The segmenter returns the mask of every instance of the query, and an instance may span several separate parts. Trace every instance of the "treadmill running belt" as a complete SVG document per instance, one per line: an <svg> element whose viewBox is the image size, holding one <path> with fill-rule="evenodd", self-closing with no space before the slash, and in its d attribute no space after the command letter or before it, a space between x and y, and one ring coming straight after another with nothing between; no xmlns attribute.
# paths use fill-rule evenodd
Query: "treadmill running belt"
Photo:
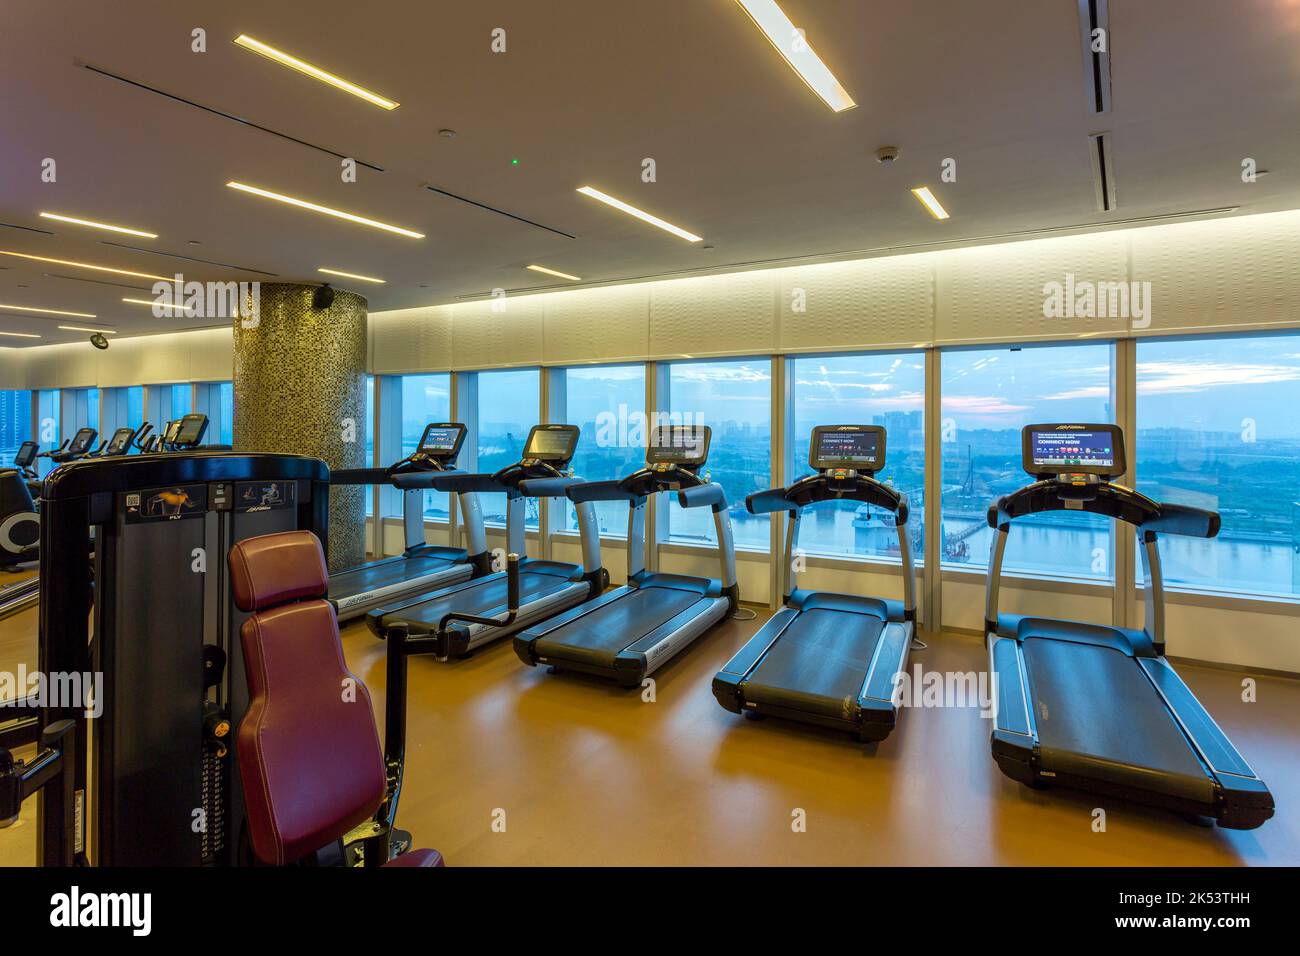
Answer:
<svg viewBox="0 0 1300 956"><path fill-rule="evenodd" d="M504 611L507 603L507 582L504 575L498 578L483 579L482 583L469 586L447 595L396 609L384 615L384 621L399 620L425 623L436 627L442 616L452 611L477 615L485 615L496 610ZM542 573L529 573L521 567L520 580L520 600L521 606L572 585L572 581L552 574Z"/></svg>
<svg viewBox="0 0 1300 956"><path fill-rule="evenodd" d="M329 597L338 600L397 584L408 580L437 572L451 566L454 562L436 556L417 556L398 561L390 561L357 567L331 576Z"/></svg>
<svg viewBox="0 0 1300 956"><path fill-rule="evenodd" d="M663 587L646 587L631 590L623 597L602 606L538 640L534 647L538 655L611 668L617 655L624 649L642 638L703 597L699 592Z"/></svg>
<svg viewBox="0 0 1300 956"><path fill-rule="evenodd" d="M800 613L769 650L744 686L745 698L756 703L787 707L839 719L851 719L885 622L869 615L814 608Z"/></svg>
<svg viewBox="0 0 1300 956"><path fill-rule="evenodd" d="M1214 785L1165 704L1134 658L1112 648L1028 637L1023 646L1044 770L1073 774L1208 803L1214 801Z"/></svg>

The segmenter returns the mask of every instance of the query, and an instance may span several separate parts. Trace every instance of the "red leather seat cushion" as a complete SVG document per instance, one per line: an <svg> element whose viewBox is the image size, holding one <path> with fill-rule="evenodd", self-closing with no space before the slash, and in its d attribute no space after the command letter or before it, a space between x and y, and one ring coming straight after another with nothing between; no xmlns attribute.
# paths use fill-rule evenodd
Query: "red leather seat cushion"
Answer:
<svg viewBox="0 0 1300 956"><path fill-rule="evenodd" d="M344 661L333 607L321 599L259 612L244 622L241 633L251 704L238 730L237 747L253 850L261 861L277 865L292 862L337 840L376 811L386 792L385 768L370 698L365 686L349 672ZM279 590L303 587L310 576L286 572ZM272 552L261 550L247 562L256 580L262 556ZM259 580L253 594L267 595ZM284 548L302 558L302 547Z"/></svg>
<svg viewBox="0 0 1300 956"><path fill-rule="evenodd" d="M292 531L260 536L239 542L231 549L228 559L232 592L237 607L244 612L255 611L306 598L317 598L326 594L328 587L328 571L319 539L309 531Z"/></svg>
<svg viewBox="0 0 1300 956"><path fill-rule="evenodd" d="M383 866L390 867L444 867L445 863L441 855L435 850L421 849L417 850L413 849L388 862Z"/></svg>

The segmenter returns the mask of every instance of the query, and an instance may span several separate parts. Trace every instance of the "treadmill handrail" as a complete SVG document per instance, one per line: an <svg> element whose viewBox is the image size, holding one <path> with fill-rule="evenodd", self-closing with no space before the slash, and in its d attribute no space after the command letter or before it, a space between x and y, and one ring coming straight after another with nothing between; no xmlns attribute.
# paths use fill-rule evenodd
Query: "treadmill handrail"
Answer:
<svg viewBox="0 0 1300 956"><path fill-rule="evenodd" d="M421 490L434 489L442 491L448 490L446 486L441 483L446 478L465 474L465 472L455 470L451 471L417 471L397 473L389 475L386 480L395 487L402 490Z"/></svg>
<svg viewBox="0 0 1300 956"><path fill-rule="evenodd" d="M1054 511L1083 511L1110 517L1123 521L1146 532L1175 534L1209 538L1218 534L1220 519L1218 513L1182 505L1159 502L1125 486L1107 482L1079 487L1052 478L1035 482L1000 498L988 508L987 520L990 527L999 530L1010 525L1014 520L1028 515Z"/></svg>
<svg viewBox="0 0 1300 956"><path fill-rule="evenodd" d="M586 481L573 484L566 488L565 495L574 503L601 501L620 501L635 502L646 497L624 488L622 479L599 481Z"/></svg>
<svg viewBox="0 0 1300 956"><path fill-rule="evenodd" d="M680 506L684 508L692 508L709 506L715 514L727 511L728 504L725 491L721 485L715 482L680 489L677 494Z"/></svg>
<svg viewBox="0 0 1300 956"><path fill-rule="evenodd" d="M547 498L568 497L568 488L583 483L582 478L570 476L559 477L537 478L524 480L518 484L518 490L524 497L539 498Z"/></svg>
<svg viewBox="0 0 1300 956"><path fill-rule="evenodd" d="M910 516L907 495L871 476L860 474L850 479L831 479L822 473L806 476L788 487L769 489L746 496L746 508L753 514L798 510L812 504L826 501L853 500L876 506L895 514L897 524L905 524Z"/></svg>

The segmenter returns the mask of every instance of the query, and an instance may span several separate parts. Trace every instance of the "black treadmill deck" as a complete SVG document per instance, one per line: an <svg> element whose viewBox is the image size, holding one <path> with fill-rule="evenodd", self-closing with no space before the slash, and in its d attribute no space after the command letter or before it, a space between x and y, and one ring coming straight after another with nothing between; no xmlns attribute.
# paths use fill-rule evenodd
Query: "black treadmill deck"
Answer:
<svg viewBox="0 0 1300 956"><path fill-rule="evenodd" d="M495 612L504 612L507 602L507 581L504 574L498 574L423 600L385 611L374 611L372 615L382 614L381 627L400 621L413 625L412 633L435 629L443 616L451 612L485 615ZM526 564L520 567L520 606L542 599L575 583L574 579L543 569L530 569Z"/></svg>
<svg viewBox="0 0 1300 956"><path fill-rule="evenodd" d="M418 555L394 560L388 558L331 575L328 594L329 599L336 601L399 584L405 581L435 573L453 566L456 562L434 555Z"/></svg>
<svg viewBox="0 0 1300 956"><path fill-rule="evenodd" d="M1114 648L1055 639L1036 639L1031 636L1022 643L1043 768L1056 773L1088 777L1131 788L1168 794L1172 797L1212 804L1216 786L1169 710L1134 657Z"/></svg>
<svg viewBox="0 0 1300 956"><path fill-rule="evenodd" d="M539 638L535 644L536 655L543 658L554 657L564 661L611 669L615 667L615 659L620 652L654 631L703 597L700 591L651 586L631 590L624 596L601 606L553 632L554 636Z"/></svg>
<svg viewBox="0 0 1300 956"><path fill-rule="evenodd" d="M744 684L745 699L753 702L803 711L841 720L851 720L857 708L857 701L886 621L871 615L813 607L800 613L782 633Z"/></svg>

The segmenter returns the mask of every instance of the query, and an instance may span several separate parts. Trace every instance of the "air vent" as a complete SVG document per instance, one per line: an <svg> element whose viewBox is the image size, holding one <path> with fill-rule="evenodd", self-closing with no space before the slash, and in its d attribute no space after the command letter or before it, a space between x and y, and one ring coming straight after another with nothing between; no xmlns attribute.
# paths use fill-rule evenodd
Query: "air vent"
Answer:
<svg viewBox="0 0 1300 956"><path fill-rule="evenodd" d="M1116 188L1113 166L1110 132L1100 132L1089 135L1089 147L1097 205L1098 209L1105 212L1113 211L1117 206Z"/></svg>
<svg viewBox="0 0 1300 956"><path fill-rule="evenodd" d="M97 284L135 291L151 292L151 286L139 286L105 280L93 279L56 273L44 273L45 277L77 282Z"/></svg>
<svg viewBox="0 0 1300 956"><path fill-rule="evenodd" d="M1111 33L1109 23L1108 0L1078 0L1078 8L1083 58L1084 82L1089 111L1096 114L1109 112L1111 107Z"/></svg>
<svg viewBox="0 0 1300 956"><path fill-rule="evenodd" d="M275 136L290 142L316 150L340 159L353 159L358 165L377 172L385 172L383 167L298 138L226 112L123 76L87 63L79 63L82 67L98 75L113 79L141 90L163 97L172 101Z"/></svg>
<svg viewBox="0 0 1300 956"><path fill-rule="evenodd" d="M214 260L171 253L104 240L100 240L101 244L141 253L173 259L177 259L207 264L249 273L254 273L270 277L278 277L277 273Z"/></svg>
<svg viewBox="0 0 1300 956"><path fill-rule="evenodd" d="M575 235L563 231L511 213L478 201L451 192L427 183L423 187L436 194L451 198L501 216L571 239L577 239Z"/></svg>
<svg viewBox="0 0 1300 956"><path fill-rule="evenodd" d="M38 234L48 236L54 236L53 232L37 228L2 222L0 222L0 228L14 229Z"/></svg>

